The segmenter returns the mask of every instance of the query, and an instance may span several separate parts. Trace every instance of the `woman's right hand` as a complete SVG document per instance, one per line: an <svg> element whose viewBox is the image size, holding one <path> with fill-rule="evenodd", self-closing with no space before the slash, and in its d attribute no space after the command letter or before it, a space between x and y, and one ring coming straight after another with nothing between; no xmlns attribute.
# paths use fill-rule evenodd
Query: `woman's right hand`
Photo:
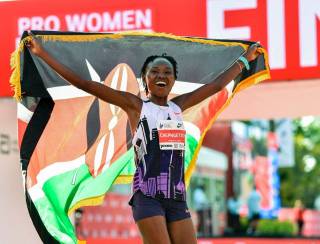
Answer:
<svg viewBox="0 0 320 244"><path fill-rule="evenodd" d="M252 44L248 49L243 56L249 61L249 62L254 60L261 54L258 49L259 45L259 43L254 43L256 44Z"/></svg>
<svg viewBox="0 0 320 244"><path fill-rule="evenodd" d="M31 35L30 33L31 39L26 42L26 45L31 52L36 55L40 57L41 57L44 52L44 49L39 41L32 33Z"/></svg>

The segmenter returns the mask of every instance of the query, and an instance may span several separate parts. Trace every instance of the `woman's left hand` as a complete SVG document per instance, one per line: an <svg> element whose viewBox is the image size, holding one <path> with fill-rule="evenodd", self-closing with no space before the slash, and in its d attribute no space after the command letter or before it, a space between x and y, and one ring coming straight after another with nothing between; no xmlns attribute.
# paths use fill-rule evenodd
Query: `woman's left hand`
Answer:
<svg viewBox="0 0 320 244"><path fill-rule="evenodd" d="M256 59L259 56L260 52L259 53L258 48L259 44L258 43L254 43L256 44L251 45L248 49L244 55L244 56L249 62Z"/></svg>

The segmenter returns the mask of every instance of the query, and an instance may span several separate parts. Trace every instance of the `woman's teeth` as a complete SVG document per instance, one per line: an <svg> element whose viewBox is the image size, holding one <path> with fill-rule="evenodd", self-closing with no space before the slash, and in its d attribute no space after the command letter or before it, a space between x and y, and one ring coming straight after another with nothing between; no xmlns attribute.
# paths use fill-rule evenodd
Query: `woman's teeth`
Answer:
<svg viewBox="0 0 320 244"><path fill-rule="evenodd" d="M166 85L166 83L162 81L158 81L157 83L156 81L156 85L157 85L161 87L167 86Z"/></svg>

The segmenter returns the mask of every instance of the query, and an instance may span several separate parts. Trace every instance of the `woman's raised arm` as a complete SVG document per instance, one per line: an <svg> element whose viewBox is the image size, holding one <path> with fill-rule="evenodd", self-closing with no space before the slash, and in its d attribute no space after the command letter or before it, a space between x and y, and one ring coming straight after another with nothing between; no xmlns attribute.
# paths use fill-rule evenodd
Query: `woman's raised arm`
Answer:
<svg viewBox="0 0 320 244"><path fill-rule="evenodd" d="M44 61L54 70L68 82L76 87L89 93L107 102L115 105L120 107L128 113L133 113L131 112L140 113L142 103L141 99L137 96L133 94L126 92L113 89L103 84L96 82L83 79L74 72L67 67L62 64L45 50L37 39L33 35L31 41L27 42L26 45L32 53L38 56Z"/></svg>
<svg viewBox="0 0 320 244"><path fill-rule="evenodd" d="M221 74L215 79L209 83L204 85L197 89L189 93L183 94L172 99L172 101L179 105L182 110L183 111L199 103L209 97L213 95L223 89L228 83L236 78L241 72L245 65L246 60L249 62L257 58L260 53L258 51L258 44L252 44L242 57L247 59L243 61L239 60L234 63L231 67Z"/></svg>

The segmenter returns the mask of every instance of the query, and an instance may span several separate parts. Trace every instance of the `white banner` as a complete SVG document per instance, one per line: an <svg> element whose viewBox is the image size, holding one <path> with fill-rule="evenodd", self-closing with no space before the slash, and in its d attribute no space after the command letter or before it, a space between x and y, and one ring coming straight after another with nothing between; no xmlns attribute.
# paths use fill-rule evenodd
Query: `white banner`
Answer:
<svg viewBox="0 0 320 244"><path fill-rule="evenodd" d="M41 242L33 226L26 207L21 174L17 141L17 120L16 116L17 112L16 107L16 102L11 98L0 98L0 162L2 170L0 172L0 190L1 194L0 209L0 216L2 216L0 223L1 237L0 242L9 244L27 243L40 244Z"/></svg>

